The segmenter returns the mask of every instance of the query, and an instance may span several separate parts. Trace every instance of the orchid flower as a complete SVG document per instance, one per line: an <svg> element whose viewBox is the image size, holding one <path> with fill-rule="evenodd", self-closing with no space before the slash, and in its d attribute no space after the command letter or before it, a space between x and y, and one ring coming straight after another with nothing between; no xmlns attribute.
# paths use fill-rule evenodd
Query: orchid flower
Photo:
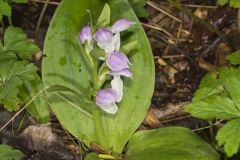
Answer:
<svg viewBox="0 0 240 160"><path fill-rule="evenodd" d="M85 51L86 49L88 53L89 52L93 49L93 43L92 39L93 40L91 31L91 27L89 25L85 25L87 26L83 27L78 36L78 38L83 45L85 44L88 46L85 46Z"/></svg>
<svg viewBox="0 0 240 160"><path fill-rule="evenodd" d="M94 38L97 42L97 45L102 49L108 54L109 54L115 51L119 51L120 47L120 32L121 32L127 29L132 25L134 24L134 23L126 19L121 19L117 21L116 21L112 27L111 29L104 28L98 29L96 33L95 34Z"/></svg>
<svg viewBox="0 0 240 160"><path fill-rule="evenodd" d="M118 49L119 51L120 45L120 41L118 41L118 37L115 35L113 35L113 33L110 29L102 28L100 30L99 28L95 34L94 38L97 43L97 45L107 53L111 53L112 52L116 49Z"/></svg>
<svg viewBox="0 0 240 160"><path fill-rule="evenodd" d="M111 83L112 88L110 89L103 89L98 92L96 98L96 104L104 111L111 114L115 114L117 112L118 108L116 104L116 102L120 102L122 100L123 94L123 83L120 77L121 76L115 76Z"/></svg>
<svg viewBox="0 0 240 160"><path fill-rule="evenodd" d="M106 63L107 65L111 70L110 74L114 76L119 76L132 77L132 73L129 68L129 64L132 64L129 61L128 57L124 54L120 52L112 52L106 59Z"/></svg>
<svg viewBox="0 0 240 160"><path fill-rule="evenodd" d="M104 111L111 114L115 114L117 112L118 108L115 102L118 100L118 96L116 91L113 89L103 89L99 91L96 96L96 104Z"/></svg>

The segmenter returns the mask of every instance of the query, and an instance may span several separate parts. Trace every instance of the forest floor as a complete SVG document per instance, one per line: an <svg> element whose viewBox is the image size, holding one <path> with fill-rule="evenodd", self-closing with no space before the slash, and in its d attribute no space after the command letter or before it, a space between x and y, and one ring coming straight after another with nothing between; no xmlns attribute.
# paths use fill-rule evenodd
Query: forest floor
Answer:
<svg viewBox="0 0 240 160"><path fill-rule="evenodd" d="M160 0L147 1L147 9L149 13L149 17L140 19L149 39L153 51L156 71L155 84L155 89L151 105L144 121L138 130L158 128L169 126L183 126L189 128L194 131L207 141L211 143L213 139L213 134L222 126L221 122L217 121L211 125L206 121L194 118L184 111L184 106L190 102L198 86L201 79L208 71L212 71L220 67L230 65L225 57L240 47L240 42L239 21L237 20L238 10L226 6L222 7L216 6L216 1L210 0L204 2L199 0L193 1L181 0L182 5L192 12L194 16L190 16L164 1ZM22 128L26 128L22 134L16 134L19 129L19 123L14 123L23 120L24 113L16 118L0 135L0 141L11 145L22 150L28 157L25 159L38 160L52 159L57 160L70 160L81 159L80 157L85 154L84 146L79 147L77 143L61 126L54 116L51 119L51 123L43 125L37 125L35 121L30 118L23 123ZM44 15L38 35L34 35L39 15L45 2L40 0L29 0L28 5L14 5L13 18L14 25L21 27L26 31L31 39L35 40L42 49L44 40L48 27L59 1L50 1ZM213 31L211 31L201 23L197 22L195 16L200 18L216 27L216 29L222 31L226 36L223 38ZM7 112L0 108L0 126L4 125L14 114ZM40 68L41 64L41 56L36 56L33 60ZM230 160L235 160L240 159L240 155L237 155ZM55 138L60 139L56 142L50 142ZM46 149L46 143L51 143Z"/></svg>

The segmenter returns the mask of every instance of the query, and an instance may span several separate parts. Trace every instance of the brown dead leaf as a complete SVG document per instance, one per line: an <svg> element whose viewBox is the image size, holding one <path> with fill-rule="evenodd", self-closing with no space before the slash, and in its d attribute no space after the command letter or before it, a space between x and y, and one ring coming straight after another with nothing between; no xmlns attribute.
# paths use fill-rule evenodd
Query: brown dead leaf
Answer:
<svg viewBox="0 0 240 160"><path fill-rule="evenodd" d="M144 120L143 124L146 125L150 126L152 128L159 128L161 125L160 121L158 120L156 116L153 112L154 112L154 109L152 108L150 108Z"/></svg>
<svg viewBox="0 0 240 160"><path fill-rule="evenodd" d="M167 104L164 108L160 109L153 109L152 112L157 119L161 121L159 122L163 121L177 117L187 114L183 111L183 106L186 105L186 102L176 103L178 104L172 103L171 102Z"/></svg>
<svg viewBox="0 0 240 160"><path fill-rule="evenodd" d="M35 150L41 150L45 148L43 147L49 146L53 143L57 141L55 135L54 136L51 130L50 123L46 123L48 124L32 125L30 126L25 129L21 135L22 136L26 137L31 139L32 140L27 142L32 144L27 144L30 145Z"/></svg>

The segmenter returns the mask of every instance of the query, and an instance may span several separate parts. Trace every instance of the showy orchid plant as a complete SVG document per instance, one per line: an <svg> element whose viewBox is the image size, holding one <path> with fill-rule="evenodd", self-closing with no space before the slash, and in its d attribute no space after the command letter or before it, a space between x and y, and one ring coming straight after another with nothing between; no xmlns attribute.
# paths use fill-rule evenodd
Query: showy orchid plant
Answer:
<svg viewBox="0 0 240 160"><path fill-rule="evenodd" d="M93 66L96 66L92 63L94 63L93 57L91 57L91 53L95 47L97 47L104 51L104 56L99 56L97 60L102 62L102 66L107 66L107 71L102 73L98 73L97 79L94 83L98 83L95 88L95 96L96 104L104 111L110 114L115 114L118 110L117 103L121 102L123 97L123 82L120 76L131 78L133 75L130 69L131 64L128 58L124 53L120 52L121 40L120 36L120 32L122 32L126 30L135 23L125 19L121 19L114 22L113 26L109 26L105 28L98 28L95 33L89 24L82 28L78 36L78 38L81 44L84 45L84 48L86 56ZM106 76L110 76L114 79L111 80L111 88L106 88L102 87L106 79ZM98 67L92 67L92 69L98 70Z"/></svg>
<svg viewBox="0 0 240 160"><path fill-rule="evenodd" d="M204 141L189 129L178 127L170 127L136 132L143 120L149 108L154 90L155 71L153 57L148 39L132 8L131 2L136 6L143 8L141 5L135 5L135 1L125 0L111 0L104 4L102 0L62 0L50 25L46 39L44 49L45 56L43 60L42 70L43 84L48 87L46 94L47 101L51 109L65 129L79 141L84 147L93 152L83 152L87 153L85 160L115 159L122 160L160 160L158 159L169 160L177 159L186 160L220 160L219 156L212 146ZM235 126L240 121L236 117L236 114L231 114L235 116L231 123ZM232 106L227 107L237 113ZM85 10L90 14L87 18ZM82 29L81 30L77 38L78 29ZM232 138L237 139L238 134ZM116 22L109 25L111 21ZM130 61L127 57L131 55ZM229 131L228 127L224 130ZM238 147L237 142L234 146ZM235 71L233 75L237 75ZM123 17L127 19L120 19ZM90 23L84 26L88 22Z"/></svg>

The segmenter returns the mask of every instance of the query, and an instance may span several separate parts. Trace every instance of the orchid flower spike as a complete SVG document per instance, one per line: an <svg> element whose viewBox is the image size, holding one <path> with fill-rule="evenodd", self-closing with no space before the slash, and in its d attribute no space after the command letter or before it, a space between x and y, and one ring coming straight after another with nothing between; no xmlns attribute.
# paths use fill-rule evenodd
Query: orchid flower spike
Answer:
<svg viewBox="0 0 240 160"><path fill-rule="evenodd" d="M113 89L103 89L99 91L96 96L96 104L104 111L110 114L115 114L118 110L118 108L115 102L118 100L118 96L116 91Z"/></svg>
<svg viewBox="0 0 240 160"><path fill-rule="evenodd" d="M113 88L106 89L99 90L96 96L96 104L104 111L110 114L115 114L118 110L118 106L117 108L116 102L121 102L121 101L123 97L123 82L121 78L121 76L130 77L132 77L132 73L129 66L131 64L127 56L119 51L120 49L120 32L121 32L127 29L133 25L134 23L126 19L121 19L117 21L116 21L112 27L110 29L106 28L102 28L97 30L94 36L94 40L96 41L98 46L106 52L106 56L104 57L100 57L99 59L106 61L106 64L110 70L110 74L113 76L113 80L111 82L111 87Z"/></svg>
<svg viewBox="0 0 240 160"><path fill-rule="evenodd" d="M124 54L120 52L113 52L107 57L106 62L107 66L109 67L111 71L111 75L115 76L119 76L132 77L132 73L129 68L129 64L132 64L129 61L128 57Z"/></svg>
<svg viewBox="0 0 240 160"><path fill-rule="evenodd" d="M78 36L78 38L81 43L82 44L84 45L87 41L87 45L85 49L87 49L89 53L93 48L92 40L93 38L92 39L91 27L89 25L85 25L87 26L83 27Z"/></svg>

